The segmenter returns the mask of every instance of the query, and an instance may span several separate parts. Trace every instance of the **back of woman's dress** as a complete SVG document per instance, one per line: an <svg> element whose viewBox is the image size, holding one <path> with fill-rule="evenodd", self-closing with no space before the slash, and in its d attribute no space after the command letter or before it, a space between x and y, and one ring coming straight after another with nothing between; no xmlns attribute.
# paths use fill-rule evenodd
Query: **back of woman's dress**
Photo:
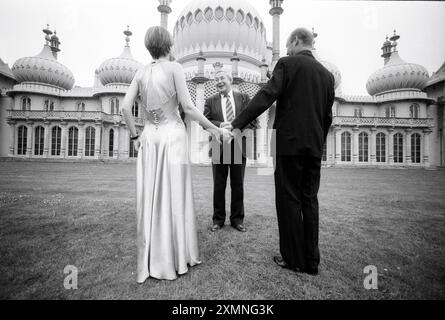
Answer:
<svg viewBox="0 0 445 320"><path fill-rule="evenodd" d="M199 256L196 223L193 199L191 171L189 158L187 133L178 109L177 93L175 87L173 75L169 70L169 61L158 61L144 68L142 77L138 81L140 98L147 112L151 112L156 120L152 122L146 121L145 128L141 136L141 148L138 155L137 170L137 282L142 283L149 277L167 280L173 280L177 278L177 274L185 274L188 270L188 265L192 266L200 263ZM158 108L163 111L163 117L156 118L159 114Z"/></svg>

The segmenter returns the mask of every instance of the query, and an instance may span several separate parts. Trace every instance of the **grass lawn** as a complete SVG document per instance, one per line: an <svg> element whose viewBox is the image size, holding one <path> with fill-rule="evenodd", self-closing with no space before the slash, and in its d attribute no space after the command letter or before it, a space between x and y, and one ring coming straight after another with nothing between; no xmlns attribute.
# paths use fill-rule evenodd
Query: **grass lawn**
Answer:
<svg viewBox="0 0 445 320"><path fill-rule="evenodd" d="M246 220L247 234L242 234L227 226L220 232L213 235L208 229L211 225L212 207L212 182L211 167L193 167L195 204L198 223L202 265L191 268L189 273L172 282L151 279L141 286L135 282L136 253L135 242L135 164L15 162L0 162L0 299L273 299L445 299L445 171L355 169L323 168L320 195L320 240L321 256L320 275L316 277L298 274L277 267L272 260L272 256L279 254L278 233L274 202L273 176L256 175L256 169L248 169L245 191ZM79 269L78 290L66 291L63 285L64 267L72 264ZM377 266L379 274L378 290L364 290L364 268L369 265Z"/></svg>

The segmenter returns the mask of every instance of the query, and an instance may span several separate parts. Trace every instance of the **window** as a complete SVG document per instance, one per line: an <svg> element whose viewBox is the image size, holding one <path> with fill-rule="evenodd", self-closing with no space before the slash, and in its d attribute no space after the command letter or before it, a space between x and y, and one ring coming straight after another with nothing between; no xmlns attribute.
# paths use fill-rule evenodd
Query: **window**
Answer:
<svg viewBox="0 0 445 320"><path fill-rule="evenodd" d="M246 24L250 27L252 25L253 19L251 14L249 14L251 13L247 14L246 19Z"/></svg>
<svg viewBox="0 0 445 320"><path fill-rule="evenodd" d="M226 11L226 16L229 21L232 21L235 15L234 10L232 8L228 8Z"/></svg>
<svg viewBox="0 0 445 320"><path fill-rule="evenodd" d="M361 118L363 115L363 109L361 108L356 108L354 111L354 116L357 118Z"/></svg>
<svg viewBox="0 0 445 320"><path fill-rule="evenodd" d="M386 137L384 133L378 133L376 137L376 159L377 163L385 163L386 161Z"/></svg>
<svg viewBox="0 0 445 320"><path fill-rule="evenodd" d="M114 155L114 130L112 129L110 129L109 134L109 157L113 157Z"/></svg>
<svg viewBox="0 0 445 320"><path fill-rule="evenodd" d="M203 14L201 10L199 8L195 13L195 19L197 22L201 22L203 19Z"/></svg>
<svg viewBox="0 0 445 320"><path fill-rule="evenodd" d="M31 106L31 99L28 97L23 97L21 101L22 101L22 110L25 111L30 110Z"/></svg>
<svg viewBox="0 0 445 320"><path fill-rule="evenodd" d="M138 102L135 102L132 108L132 113L133 117L138 118L139 116L139 107Z"/></svg>
<svg viewBox="0 0 445 320"><path fill-rule="evenodd" d="M215 16L217 20L221 20L224 16L224 11L221 7L217 7L215 11Z"/></svg>
<svg viewBox="0 0 445 320"><path fill-rule="evenodd" d="M60 156L61 148L61 128L57 126L56 126L52 128L52 132L51 155L54 156Z"/></svg>
<svg viewBox="0 0 445 320"><path fill-rule="evenodd" d="M51 100L45 100L44 103L44 110L48 112L49 111L54 111L54 102Z"/></svg>
<svg viewBox="0 0 445 320"><path fill-rule="evenodd" d="M394 163L403 163L403 135L400 133L396 133L393 138L394 146Z"/></svg>
<svg viewBox="0 0 445 320"><path fill-rule="evenodd" d="M81 102L77 104L77 111L80 112L84 112L85 110L85 103Z"/></svg>
<svg viewBox="0 0 445 320"><path fill-rule="evenodd" d="M130 139L129 156L131 158L137 158L138 154L138 153L135 148L134 143L135 142Z"/></svg>
<svg viewBox="0 0 445 320"><path fill-rule="evenodd" d="M394 106L390 105L392 106L387 106L385 110L386 116L388 118L394 118L396 117L396 113L395 106Z"/></svg>
<svg viewBox="0 0 445 320"><path fill-rule="evenodd" d="M209 20L211 20L213 16L213 10L210 8L208 8L206 9L204 14L206 19Z"/></svg>
<svg viewBox="0 0 445 320"><path fill-rule="evenodd" d="M368 162L369 160L369 138L367 133L365 132L363 132L359 134L359 162Z"/></svg>
<svg viewBox="0 0 445 320"><path fill-rule="evenodd" d="M327 159L327 147L326 142L323 146L322 157L322 161L325 161L326 163Z"/></svg>
<svg viewBox="0 0 445 320"><path fill-rule="evenodd" d="M410 118L417 119L419 118L420 111L420 107L419 104L415 103L414 104L410 106Z"/></svg>
<svg viewBox="0 0 445 320"><path fill-rule="evenodd" d="M43 156L44 150L44 128L40 126L39 126L35 128L35 138L34 151L34 155L39 156Z"/></svg>
<svg viewBox="0 0 445 320"><path fill-rule="evenodd" d="M244 20L244 12L242 10L238 10L236 14L236 19L238 23L242 23Z"/></svg>
<svg viewBox="0 0 445 320"><path fill-rule="evenodd" d="M20 126L18 129L18 145L17 154L20 155L26 155L27 147L27 132L28 130L26 126Z"/></svg>
<svg viewBox="0 0 445 320"><path fill-rule="evenodd" d="M89 127L86 129L85 140L85 156L89 157L90 156L94 156L95 154L95 128L91 127Z"/></svg>
<svg viewBox="0 0 445 320"><path fill-rule="evenodd" d="M185 26L185 17L181 17L180 22L180 23L182 30Z"/></svg>
<svg viewBox="0 0 445 320"><path fill-rule="evenodd" d="M119 114L119 99L115 98L113 98L110 100L110 104L111 114Z"/></svg>
<svg viewBox="0 0 445 320"><path fill-rule="evenodd" d="M348 162L352 161L351 160L351 134L348 132L343 132L341 136L341 161Z"/></svg>
<svg viewBox="0 0 445 320"><path fill-rule="evenodd" d="M186 17L188 25L191 25L193 22L193 16L191 12L187 14L187 19Z"/></svg>
<svg viewBox="0 0 445 320"><path fill-rule="evenodd" d="M411 157L412 163L420 164L421 162L421 135L416 133L411 136Z"/></svg>
<svg viewBox="0 0 445 320"><path fill-rule="evenodd" d="M258 18L255 17L254 22L254 27L257 31L259 27L259 22Z"/></svg>
<svg viewBox="0 0 445 320"><path fill-rule="evenodd" d="M78 130L76 127L72 127L69 129L68 146L68 156L77 156L78 154Z"/></svg>

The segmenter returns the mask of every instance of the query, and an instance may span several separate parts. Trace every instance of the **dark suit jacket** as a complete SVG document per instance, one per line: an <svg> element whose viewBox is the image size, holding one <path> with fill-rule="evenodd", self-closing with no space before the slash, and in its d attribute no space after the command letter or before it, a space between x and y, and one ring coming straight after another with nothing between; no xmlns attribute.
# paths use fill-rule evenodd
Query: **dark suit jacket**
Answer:
<svg viewBox="0 0 445 320"><path fill-rule="evenodd" d="M277 100L276 114L274 126L276 130L276 155L280 156L293 155L306 155L321 158L324 143L332 122L332 108L335 96L334 77L328 70L315 59L310 51L302 51L298 55L281 58L278 62L268 83L262 88L245 109L232 123L232 127L242 129L252 120L256 118L269 108L273 102Z"/></svg>
<svg viewBox="0 0 445 320"><path fill-rule="evenodd" d="M219 127L224 121L223 113L222 108L221 97L219 93L210 97L205 101L204 112L204 116L212 122L215 126ZM248 95L233 90L233 96L235 104L235 115L239 115L246 107L249 103L250 99ZM243 144L242 150L240 150L240 145L234 141L235 145L245 158L248 156L248 152L246 152L246 139L244 139ZM257 122L256 117L247 123L245 127L249 129L257 129ZM213 156L210 149L209 157Z"/></svg>

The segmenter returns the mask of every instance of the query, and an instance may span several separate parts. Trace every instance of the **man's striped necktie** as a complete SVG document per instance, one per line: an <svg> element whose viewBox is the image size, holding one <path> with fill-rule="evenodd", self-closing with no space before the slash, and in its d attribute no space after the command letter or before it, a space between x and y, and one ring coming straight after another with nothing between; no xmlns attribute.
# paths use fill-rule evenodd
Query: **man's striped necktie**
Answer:
<svg viewBox="0 0 445 320"><path fill-rule="evenodd" d="M228 94L225 95L226 101L226 114L227 120L228 122L232 122L234 119L235 118L233 109L232 105L231 100Z"/></svg>

